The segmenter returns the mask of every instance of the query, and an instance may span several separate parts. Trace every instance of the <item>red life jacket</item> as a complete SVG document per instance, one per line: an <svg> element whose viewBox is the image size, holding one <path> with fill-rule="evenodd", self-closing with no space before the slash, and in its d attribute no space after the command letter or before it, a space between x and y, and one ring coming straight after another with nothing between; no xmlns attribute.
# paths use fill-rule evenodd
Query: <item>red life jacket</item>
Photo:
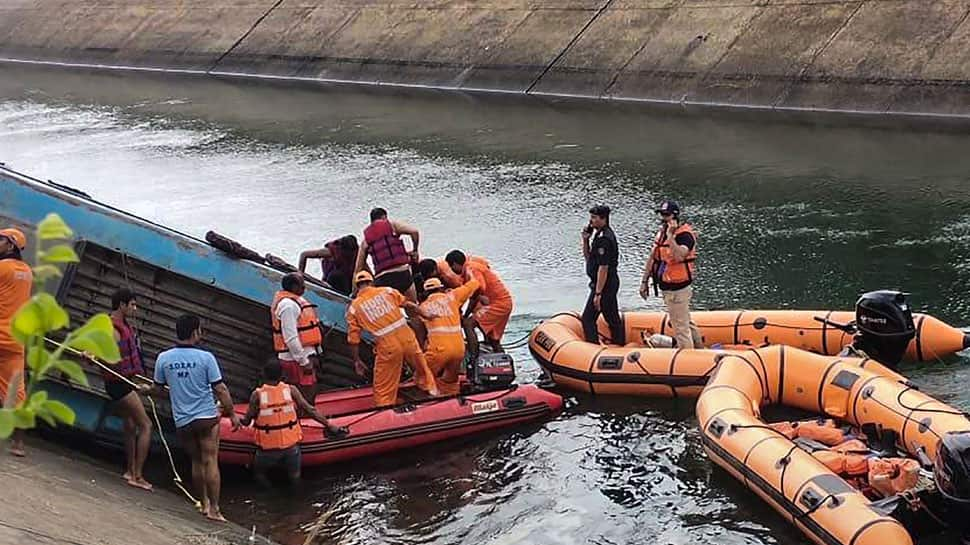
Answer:
<svg viewBox="0 0 970 545"><path fill-rule="evenodd" d="M112 316L112 323L120 338L118 344L121 360L113 366L113 370L124 377L130 377L135 375L144 373L143 360L140 345L136 336L133 328L123 320L117 320ZM116 375L103 370L103 376L106 381L116 381L120 380Z"/></svg>
<svg viewBox="0 0 970 545"><path fill-rule="evenodd" d="M392 268L410 264L410 257L399 235L395 233L389 220L382 219L371 223L364 231L364 238L368 246L368 253L371 257L375 275Z"/></svg>

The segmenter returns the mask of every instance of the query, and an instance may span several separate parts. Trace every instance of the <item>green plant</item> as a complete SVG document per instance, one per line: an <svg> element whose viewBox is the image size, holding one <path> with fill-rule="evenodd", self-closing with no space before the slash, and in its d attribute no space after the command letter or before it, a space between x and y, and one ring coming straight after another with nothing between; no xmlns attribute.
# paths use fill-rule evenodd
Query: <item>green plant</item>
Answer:
<svg viewBox="0 0 970 545"><path fill-rule="evenodd" d="M54 427L58 422L72 425L75 420L75 412L62 402L49 398L46 391L38 390L38 385L52 372L61 372L76 384L87 385L86 375L79 364L62 356L67 348L88 353L108 363L117 363L121 358L113 335L113 328L109 315L102 313L95 315L79 328L69 332L52 352L46 348L48 336L70 328L69 314L42 286L46 281L62 276L62 266L80 260L72 247L65 243L74 233L57 214L49 214L38 226L34 277L35 295L14 315L11 325L11 333L25 348L28 373L26 387L27 400L15 405L16 393L23 376L14 379L6 396L5 406L0 409L0 439L8 438L14 430L34 428L38 418Z"/></svg>

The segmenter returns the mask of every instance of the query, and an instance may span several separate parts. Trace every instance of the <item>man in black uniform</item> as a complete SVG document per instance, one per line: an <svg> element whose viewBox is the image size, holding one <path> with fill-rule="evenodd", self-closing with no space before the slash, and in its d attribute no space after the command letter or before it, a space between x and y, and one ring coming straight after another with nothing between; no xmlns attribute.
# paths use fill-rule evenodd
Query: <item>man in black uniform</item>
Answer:
<svg viewBox="0 0 970 545"><path fill-rule="evenodd" d="M625 341L625 331L619 314L617 298L620 284L617 268L618 264L618 244L614 233L609 224L610 208L603 205L591 207L589 225L583 230L582 237L583 254L586 262L586 272L590 279L590 293L582 318L584 334L586 341L599 344L600 340L597 330L597 318L601 312L610 328L611 333L610 344L623 345Z"/></svg>

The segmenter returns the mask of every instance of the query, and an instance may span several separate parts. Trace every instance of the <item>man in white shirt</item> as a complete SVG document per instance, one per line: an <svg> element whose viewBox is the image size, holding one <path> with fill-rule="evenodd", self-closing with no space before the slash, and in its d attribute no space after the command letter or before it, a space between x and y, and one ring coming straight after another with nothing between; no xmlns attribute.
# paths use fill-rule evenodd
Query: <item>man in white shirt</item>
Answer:
<svg viewBox="0 0 970 545"><path fill-rule="evenodd" d="M306 289L304 279L300 273L289 273L282 278L282 290L276 293L271 309L274 347L277 352L286 382L299 387L301 391L308 400L315 399L317 382L316 369L322 349L322 333L316 311L316 306L303 297Z"/></svg>

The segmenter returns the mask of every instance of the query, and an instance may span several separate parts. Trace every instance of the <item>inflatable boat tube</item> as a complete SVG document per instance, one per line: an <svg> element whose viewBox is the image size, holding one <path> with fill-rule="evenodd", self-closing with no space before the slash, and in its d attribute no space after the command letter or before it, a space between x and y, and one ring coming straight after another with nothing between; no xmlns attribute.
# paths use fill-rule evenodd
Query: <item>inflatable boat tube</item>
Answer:
<svg viewBox="0 0 970 545"><path fill-rule="evenodd" d="M608 346L589 343L583 340L582 326L578 317L571 314L561 314L542 323L531 334L529 344L532 355L558 387L596 394L612 394L657 397L696 397L706 385L720 358L729 353L740 353L758 366L777 365L776 361L766 362L761 358L802 358L813 354L799 350L784 351L780 350L763 351L742 345L730 345L729 349L678 349L648 348L641 346ZM869 359L847 358L862 368L877 364L880 373L898 375ZM627 318L641 318L642 314L628 313ZM833 362L838 358L828 357Z"/></svg>
<svg viewBox="0 0 970 545"><path fill-rule="evenodd" d="M532 385L520 385L496 391L411 402L392 407L374 409L371 388L346 389L328 392L317 396L316 408L336 425L349 427L349 435L339 439L330 439L324 436L323 427L314 420L301 420L304 438L301 443L303 467L314 466L379 454L546 419L562 410L562 397ZM249 427L233 432L227 418L220 423L220 464L251 466L256 448L253 428ZM242 404L236 406L237 413L244 414L249 406Z"/></svg>
<svg viewBox="0 0 970 545"><path fill-rule="evenodd" d="M852 362L810 354L794 358L791 349L773 347L757 350L762 356L755 361L741 355L725 355L697 401L697 418L701 427L703 447L713 461L754 492L817 544L826 545L912 545L913 538L899 522L807 452L799 448L784 435L768 427L760 416L762 407L773 403L829 416L858 427L870 424L896 432L899 450L915 457L935 458L940 439L945 433L970 430L970 422L960 412L916 390L905 381L891 375L878 372L878 367L862 368ZM783 352L786 357L770 357L771 352Z"/></svg>
<svg viewBox="0 0 970 545"><path fill-rule="evenodd" d="M844 346L851 343L850 335L825 323L817 322L816 317L843 324L852 321L856 315L852 311L772 310L691 311L691 317L700 330L706 347L715 343L760 346L771 344L782 344L821 354L834 355L839 353ZM962 331L926 314L913 314L917 334L907 349L906 359L915 362L932 361L949 356L970 346L970 337ZM660 333L670 335L671 331L665 312L634 312L624 314L628 339L640 339L642 334ZM600 333L608 337L610 329L601 320Z"/></svg>

